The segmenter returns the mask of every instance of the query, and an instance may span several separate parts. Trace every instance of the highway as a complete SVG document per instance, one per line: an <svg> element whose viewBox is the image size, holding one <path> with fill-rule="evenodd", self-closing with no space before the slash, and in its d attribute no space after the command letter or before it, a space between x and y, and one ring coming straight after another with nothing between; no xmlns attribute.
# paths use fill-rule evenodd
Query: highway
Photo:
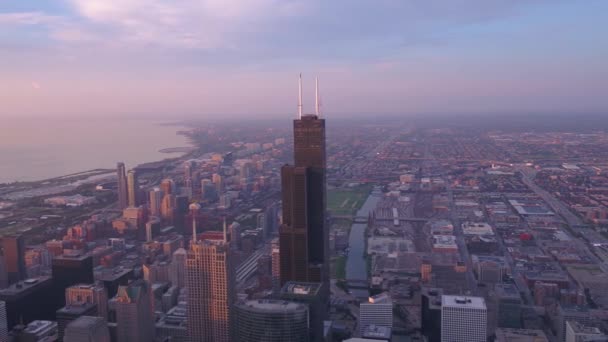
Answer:
<svg viewBox="0 0 608 342"><path fill-rule="evenodd" d="M527 186L547 203L555 213L562 217L571 227L585 224L581 219L570 211L570 209L559 200L555 198L552 194L538 186L534 181L537 171L530 167L520 165L515 167L522 175L522 180L526 186Z"/></svg>

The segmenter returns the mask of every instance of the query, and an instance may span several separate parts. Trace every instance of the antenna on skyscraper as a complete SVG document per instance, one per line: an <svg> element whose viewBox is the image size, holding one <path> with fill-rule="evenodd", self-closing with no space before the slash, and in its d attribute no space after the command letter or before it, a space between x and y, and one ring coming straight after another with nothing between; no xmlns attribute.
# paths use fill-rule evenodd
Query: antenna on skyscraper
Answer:
<svg viewBox="0 0 608 342"><path fill-rule="evenodd" d="M201 208L201 206L197 203L191 203L189 207L191 215L192 215L192 243L195 244L198 242L197 239L196 228L196 218Z"/></svg>
<svg viewBox="0 0 608 342"><path fill-rule="evenodd" d="M224 243L227 243L227 229L226 222L226 218L224 215L223 220L223 239Z"/></svg>
<svg viewBox="0 0 608 342"><path fill-rule="evenodd" d="M315 80L315 112L318 118L320 115L320 103L319 90L319 86L318 77L316 77Z"/></svg>
<svg viewBox="0 0 608 342"><path fill-rule="evenodd" d="M302 79L301 74L300 72L299 79L299 87L298 106L298 111L299 119L301 119L303 114L302 97Z"/></svg>

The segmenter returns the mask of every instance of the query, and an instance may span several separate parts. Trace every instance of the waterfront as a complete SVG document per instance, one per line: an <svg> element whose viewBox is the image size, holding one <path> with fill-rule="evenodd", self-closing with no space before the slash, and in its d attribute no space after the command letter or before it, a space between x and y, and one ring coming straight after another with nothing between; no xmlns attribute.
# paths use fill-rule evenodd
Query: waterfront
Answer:
<svg viewBox="0 0 608 342"><path fill-rule="evenodd" d="M190 146L187 137L175 134L182 127L171 125L164 125L157 121L141 119L128 119L76 118L66 119L26 118L6 118L0 126L0 183L19 181L33 181L56 177L98 168L114 168L117 161L124 161L128 168L139 164L182 155L183 151L177 149L175 153L163 153L159 150Z"/></svg>
<svg viewBox="0 0 608 342"><path fill-rule="evenodd" d="M346 277L347 281L350 285L349 290L355 297L366 298L369 294L367 289L362 289L354 284L368 279L367 270L367 265L365 257L365 232L367 227L367 223L353 223L351 227L349 238L349 253L346 265ZM357 212L356 217L363 217L367 218L370 213L375 209L381 194L378 190L374 190L368 197L362 206ZM365 288L367 288L367 282L365 282Z"/></svg>

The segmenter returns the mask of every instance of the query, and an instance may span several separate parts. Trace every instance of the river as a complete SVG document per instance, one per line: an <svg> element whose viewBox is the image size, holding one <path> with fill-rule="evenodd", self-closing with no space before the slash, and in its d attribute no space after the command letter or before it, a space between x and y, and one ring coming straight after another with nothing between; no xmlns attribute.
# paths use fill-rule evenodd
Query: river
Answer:
<svg viewBox="0 0 608 342"><path fill-rule="evenodd" d="M366 280L368 279L365 255L365 232L367 227L367 223L353 223L351 227L349 238L349 253L346 265L346 278L349 285L349 289L350 293L359 298L367 298L369 294L368 290L355 285L351 280ZM356 217L366 217L376 208L377 204L381 197L381 192L375 189L368 197L363 205L358 211Z"/></svg>

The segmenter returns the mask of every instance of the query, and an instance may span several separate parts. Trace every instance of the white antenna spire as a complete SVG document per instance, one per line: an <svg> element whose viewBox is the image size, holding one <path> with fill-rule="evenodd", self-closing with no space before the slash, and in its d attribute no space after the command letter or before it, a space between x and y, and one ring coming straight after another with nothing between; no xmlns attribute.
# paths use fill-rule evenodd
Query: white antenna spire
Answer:
<svg viewBox="0 0 608 342"><path fill-rule="evenodd" d="M226 222L226 218L224 215L223 220L223 237L224 243L227 243L227 229Z"/></svg>
<svg viewBox="0 0 608 342"><path fill-rule="evenodd" d="M197 239L196 224L196 216L197 215L193 214L192 235L192 243L195 244L197 243Z"/></svg>
<svg viewBox="0 0 608 342"><path fill-rule="evenodd" d="M300 72L299 79L299 88L298 107L298 111L299 119L301 119L303 114L302 95L302 79L301 74Z"/></svg>
<svg viewBox="0 0 608 342"><path fill-rule="evenodd" d="M320 116L320 103L319 90L319 86L318 77L316 77L315 80L315 112L317 116Z"/></svg>

